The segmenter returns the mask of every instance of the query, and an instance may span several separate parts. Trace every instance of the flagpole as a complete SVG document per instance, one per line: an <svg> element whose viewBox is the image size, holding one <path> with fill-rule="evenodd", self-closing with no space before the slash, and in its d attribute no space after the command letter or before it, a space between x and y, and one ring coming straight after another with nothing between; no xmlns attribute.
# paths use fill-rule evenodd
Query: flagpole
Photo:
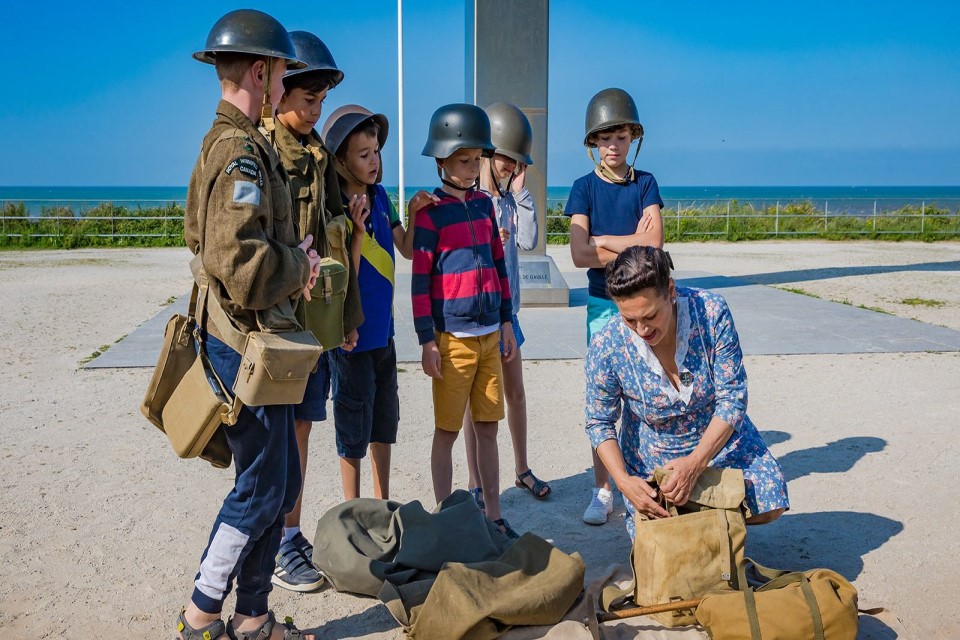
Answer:
<svg viewBox="0 0 960 640"><path fill-rule="evenodd" d="M398 154L398 206L401 219L406 220L405 210L404 177L404 106L403 73L403 33L402 0L397 0L397 26L398 60Z"/></svg>

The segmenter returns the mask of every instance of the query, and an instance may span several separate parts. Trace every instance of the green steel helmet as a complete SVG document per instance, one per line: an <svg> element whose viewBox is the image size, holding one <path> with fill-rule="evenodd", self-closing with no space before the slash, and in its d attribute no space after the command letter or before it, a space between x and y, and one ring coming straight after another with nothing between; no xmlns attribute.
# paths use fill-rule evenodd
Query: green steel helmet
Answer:
<svg viewBox="0 0 960 640"><path fill-rule="evenodd" d="M448 158L459 149L480 149L483 156L490 157L496 150L491 141L490 121L486 113L476 105L460 103L444 105L436 110L430 120L427 140L421 154L438 159Z"/></svg>
<svg viewBox="0 0 960 640"><path fill-rule="evenodd" d="M307 67L288 70L284 77L288 78L295 75L319 71L329 72L333 79L333 86L337 85L344 79L344 72L338 68L330 50L320 38L308 31L293 31L289 33L294 46L296 55L299 60L306 63Z"/></svg>
<svg viewBox="0 0 960 640"><path fill-rule="evenodd" d="M532 165L533 161L530 155L533 138L533 134L531 124L525 115L519 108L512 104L504 102L497 102L487 107L485 111L489 118L491 131L491 141L496 148L496 152L506 156L517 162Z"/></svg>
<svg viewBox="0 0 960 640"><path fill-rule="evenodd" d="M601 91L592 97L586 109L584 146L593 147L597 144L588 142L591 135L601 130L621 125L636 125L639 129L639 133L635 133L635 137L643 138L643 129L636 105L632 97L624 90L617 88L609 88Z"/></svg>
<svg viewBox="0 0 960 640"><path fill-rule="evenodd" d="M374 121L379 127L378 142L381 149L383 148L388 136L389 126L387 118L382 114L375 114L360 105L350 104L340 107L330 114L321 130L321 138L331 154L336 155L341 146L348 136L361 125L370 120Z"/></svg>
<svg viewBox="0 0 960 640"><path fill-rule="evenodd" d="M268 14L253 9L241 9L227 13L216 22L210 31L204 49L192 55L196 60L214 65L217 52L243 53L260 56L285 59L288 69L297 69L306 67L306 63L299 60L293 43L287 31L280 22Z"/></svg>

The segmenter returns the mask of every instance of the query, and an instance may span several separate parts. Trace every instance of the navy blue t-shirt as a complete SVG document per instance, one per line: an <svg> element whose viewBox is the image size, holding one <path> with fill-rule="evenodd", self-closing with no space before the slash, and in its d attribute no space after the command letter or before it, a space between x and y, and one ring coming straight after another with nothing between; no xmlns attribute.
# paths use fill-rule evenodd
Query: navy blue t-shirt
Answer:
<svg viewBox="0 0 960 640"><path fill-rule="evenodd" d="M635 170L635 180L623 185L607 182L592 172L576 180L571 189L564 211L565 216L580 214L589 217L589 231L591 236L608 235L628 236L634 233L646 207L656 204L663 206L657 182L651 173ZM605 284L604 269L591 267L588 271L589 295L609 300Z"/></svg>

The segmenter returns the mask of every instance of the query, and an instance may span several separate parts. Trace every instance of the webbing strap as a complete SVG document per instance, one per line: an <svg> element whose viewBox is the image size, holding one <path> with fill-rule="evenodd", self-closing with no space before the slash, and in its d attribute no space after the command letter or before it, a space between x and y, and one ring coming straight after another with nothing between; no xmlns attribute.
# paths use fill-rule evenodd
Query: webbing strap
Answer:
<svg viewBox="0 0 960 640"><path fill-rule="evenodd" d="M809 610L814 633L814 640L824 640L824 631L821 612L808 578L803 572L793 572L771 569L758 564L748 558L744 558L738 566L738 575L741 581L741 588L744 594L746 612L750 626L752 640L762 640L759 618L755 598L755 591L764 591L778 589L798 581ZM748 563L753 564L758 574L771 580L756 590L748 585L746 581L745 568Z"/></svg>
<svg viewBox="0 0 960 640"><path fill-rule="evenodd" d="M620 600L634 595L636 590L636 577L634 569L634 551L631 547L630 560L631 576L629 584L623 588L619 588L613 585L604 588L601 592L600 601L600 605L603 611L608 612Z"/></svg>
<svg viewBox="0 0 960 640"><path fill-rule="evenodd" d="M376 271L393 285L394 281L395 262L388 252L372 237L364 231L361 254ZM353 232L353 221L347 218L346 223L348 231Z"/></svg>

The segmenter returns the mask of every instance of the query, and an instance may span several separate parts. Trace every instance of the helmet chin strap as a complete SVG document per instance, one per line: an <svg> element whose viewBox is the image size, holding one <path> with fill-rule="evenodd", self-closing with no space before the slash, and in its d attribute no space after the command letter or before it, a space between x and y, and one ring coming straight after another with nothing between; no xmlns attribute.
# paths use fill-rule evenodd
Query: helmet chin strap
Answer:
<svg viewBox="0 0 960 640"><path fill-rule="evenodd" d="M274 141L274 132L276 127L274 119L273 106L270 98L271 76L273 63L273 59L268 57L265 60L266 67L263 100L261 111L261 126L267 132L267 136L272 144Z"/></svg>
<svg viewBox="0 0 960 640"><path fill-rule="evenodd" d="M335 169L339 175L346 180L355 184L366 188L368 185L357 178L349 169L343 161L336 157L335 164Z"/></svg>
<svg viewBox="0 0 960 640"><path fill-rule="evenodd" d="M444 177L443 170L439 161L438 160L437 167L438 175L442 183L443 184L454 189L462 191L467 191L471 189L479 189L480 182L479 179L479 174L474 183L466 187L460 185Z"/></svg>
<svg viewBox="0 0 960 640"><path fill-rule="evenodd" d="M638 139L638 144L632 160L624 177L618 175L601 160L599 163L595 160L592 147L587 147L588 155L595 166L595 172L600 176L616 184L627 184L633 181L635 177L635 171L634 166L642 145L643 137L642 134Z"/></svg>

